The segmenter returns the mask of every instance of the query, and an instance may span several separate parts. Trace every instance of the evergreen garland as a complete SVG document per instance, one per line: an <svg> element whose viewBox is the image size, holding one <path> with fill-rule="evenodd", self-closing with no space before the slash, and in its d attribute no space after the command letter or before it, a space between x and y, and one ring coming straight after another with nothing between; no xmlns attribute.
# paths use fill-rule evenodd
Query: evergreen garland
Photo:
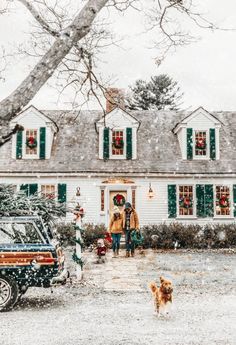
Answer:
<svg viewBox="0 0 236 345"><path fill-rule="evenodd" d="M84 260L83 262L82 258L79 258L76 253L75 251L72 256L72 258L75 263L80 265L81 267L82 270L84 265Z"/></svg>

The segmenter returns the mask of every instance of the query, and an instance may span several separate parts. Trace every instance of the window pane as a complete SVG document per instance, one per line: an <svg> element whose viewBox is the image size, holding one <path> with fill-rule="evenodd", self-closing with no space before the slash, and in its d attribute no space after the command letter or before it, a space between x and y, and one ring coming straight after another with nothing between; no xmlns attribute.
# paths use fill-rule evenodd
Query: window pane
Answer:
<svg viewBox="0 0 236 345"><path fill-rule="evenodd" d="M123 155L124 153L124 135L123 131L112 131L112 155Z"/></svg>
<svg viewBox="0 0 236 345"><path fill-rule="evenodd" d="M37 130L32 129L28 129L27 131L26 129L26 154L29 155L36 155L37 153L37 149L38 145L37 140Z"/></svg>
<svg viewBox="0 0 236 345"><path fill-rule="evenodd" d="M1 223L0 226L0 243L42 243L43 241L40 236L38 232L32 223Z"/></svg>
<svg viewBox="0 0 236 345"><path fill-rule="evenodd" d="M216 215L230 215L230 190L228 186L218 186L220 185L216 186L216 194L215 203L216 211Z"/></svg>
<svg viewBox="0 0 236 345"><path fill-rule="evenodd" d="M184 216L194 215L193 214L193 186L179 186L179 215Z"/></svg>
<svg viewBox="0 0 236 345"><path fill-rule="evenodd" d="M207 152L207 144L206 131L195 131L195 155L198 156L206 156Z"/></svg>
<svg viewBox="0 0 236 345"><path fill-rule="evenodd" d="M55 197L55 185L42 185L41 188L41 193L43 197L50 199L54 199Z"/></svg>

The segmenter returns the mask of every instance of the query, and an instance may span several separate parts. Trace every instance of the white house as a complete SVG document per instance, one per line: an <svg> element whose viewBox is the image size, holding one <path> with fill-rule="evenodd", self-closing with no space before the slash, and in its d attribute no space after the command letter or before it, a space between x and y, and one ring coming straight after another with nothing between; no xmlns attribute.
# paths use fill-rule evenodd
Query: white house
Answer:
<svg viewBox="0 0 236 345"><path fill-rule="evenodd" d="M66 201L70 207L77 198L86 211L85 222L103 223L107 224L115 202L121 205L126 200L130 201L139 213L140 225L174 221L201 223L210 222L234 222L236 215L236 113L228 112L215 112L211 114L201 107L190 114L171 111L138 111L129 113L117 106L104 117L100 111L82 111L77 113L66 111L41 111L31 106L19 114L11 123L12 128L17 123L24 127L24 131L16 134L12 140L0 148L0 183L8 183L16 185L18 189L24 189L27 194L38 192L50 197L55 195L59 202ZM68 219L72 216L68 213Z"/></svg>

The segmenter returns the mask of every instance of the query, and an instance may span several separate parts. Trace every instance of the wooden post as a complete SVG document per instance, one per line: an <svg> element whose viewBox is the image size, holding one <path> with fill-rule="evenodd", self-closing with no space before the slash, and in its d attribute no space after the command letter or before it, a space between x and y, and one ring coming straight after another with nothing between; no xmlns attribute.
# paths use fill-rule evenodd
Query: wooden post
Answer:
<svg viewBox="0 0 236 345"><path fill-rule="evenodd" d="M77 276L77 280L81 280L83 275L82 273L82 269L80 264L77 264L76 274ZM82 253L82 249L80 244L76 242L76 253L77 257L81 259ZM81 215L77 214L75 222L77 227L81 228L82 226L82 220ZM81 231L78 229L76 229L76 240L78 240L82 241Z"/></svg>

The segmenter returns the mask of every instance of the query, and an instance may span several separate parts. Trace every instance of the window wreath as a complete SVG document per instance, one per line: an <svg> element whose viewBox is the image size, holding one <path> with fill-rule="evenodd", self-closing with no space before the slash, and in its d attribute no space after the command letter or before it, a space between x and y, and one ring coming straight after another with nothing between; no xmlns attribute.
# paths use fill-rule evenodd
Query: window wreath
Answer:
<svg viewBox="0 0 236 345"><path fill-rule="evenodd" d="M124 146L124 142L122 138L120 137L116 137L113 142L113 147L116 149L122 149Z"/></svg>
<svg viewBox="0 0 236 345"><path fill-rule="evenodd" d="M124 196L120 194L116 194L113 198L113 202L115 206L124 206L125 202L125 198Z"/></svg>
<svg viewBox="0 0 236 345"><path fill-rule="evenodd" d="M189 197L184 197L179 200L180 202L180 207L188 209L188 208L192 208L193 204L193 202L191 198Z"/></svg>
<svg viewBox="0 0 236 345"><path fill-rule="evenodd" d="M202 149L202 150L206 148L206 142L205 138L199 138L198 140L197 138L196 145L197 150L198 149Z"/></svg>
<svg viewBox="0 0 236 345"><path fill-rule="evenodd" d="M26 146L30 148L31 149L38 147L37 146L37 142L36 138L35 138L31 136L27 138L26 142Z"/></svg>
<svg viewBox="0 0 236 345"><path fill-rule="evenodd" d="M219 200L219 205L221 208L225 208L229 207L229 199L226 195L222 195Z"/></svg>

